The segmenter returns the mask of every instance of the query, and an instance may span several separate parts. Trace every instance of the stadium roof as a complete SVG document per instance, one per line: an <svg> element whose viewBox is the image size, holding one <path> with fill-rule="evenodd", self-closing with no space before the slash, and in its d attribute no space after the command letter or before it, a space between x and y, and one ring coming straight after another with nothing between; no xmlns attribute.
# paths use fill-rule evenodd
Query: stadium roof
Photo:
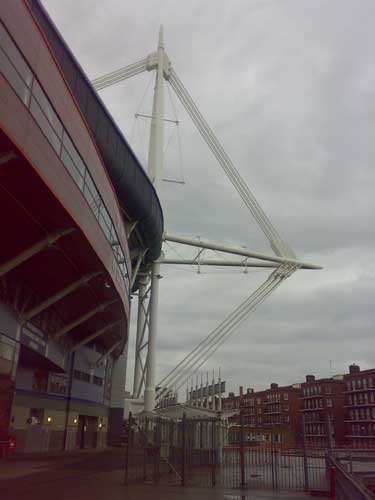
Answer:
<svg viewBox="0 0 375 500"><path fill-rule="evenodd" d="M30 7L49 45L69 87L89 127L106 167L108 173L118 197L121 206L128 217L133 221L138 221L137 228L144 245L148 250L144 260L149 262L158 258L161 251L163 228L163 214L159 199L152 184L125 138L88 78L39 0L26 0Z"/></svg>

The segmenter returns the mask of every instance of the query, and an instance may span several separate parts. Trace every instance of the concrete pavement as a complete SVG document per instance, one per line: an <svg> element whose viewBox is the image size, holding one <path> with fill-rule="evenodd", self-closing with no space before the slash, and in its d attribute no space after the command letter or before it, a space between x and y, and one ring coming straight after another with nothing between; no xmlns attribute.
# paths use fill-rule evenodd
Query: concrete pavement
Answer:
<svg viewBox="0 0 375 500"><path fill-rule="evenodd" d="M124 454L123 450L108 450L96 453L78 452L74 454L51 457L21 458L16 458L7 463L0 462L0 500L181 500L270 500L274 499L287 500L302 500L310 497L303 494L293 493L258 491L247 491L200 488L183 488L179 486L130 485L126 487L123 484Z"/></svg>

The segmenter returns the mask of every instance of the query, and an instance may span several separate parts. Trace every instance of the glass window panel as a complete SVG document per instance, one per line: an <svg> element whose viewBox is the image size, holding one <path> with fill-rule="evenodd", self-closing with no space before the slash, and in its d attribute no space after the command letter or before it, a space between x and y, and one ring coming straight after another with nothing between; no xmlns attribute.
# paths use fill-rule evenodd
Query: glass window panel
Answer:
<svg viewBox="0 0 375 500"><path fill-rule="evenodd" d="M125 259L123 251L120 245L117 246L118 252L118 261L121 262L125 261Z"/></svg>
<svg viewBox="0 0 375 500"><path fill-rule="evenodd" d="M8 58L2 50L0 50L0 70L13 89L26 106L29 101L30 90L22 79L19 74L11 63Z"/></svg>
<svg viewBox="0 0 375 500"><path fill-rule="evenodd" d="M63 144L69 155L76 167L80 172L83 177L85 172L86 168L86 167L75 147L71 140L70 139L67 133L64 130L63 140Z"/></svg>
<svg viewBox="0 0 375 500"><path fill-rule="evenodd" d="M87 172L85 180L84 193L84 194L89 204L91 209L94 213L97 218L99 215L100 208L101 204L101 200L97 190L90 176Z"/></svg>
<svg viewBox="0 0 375 500"><path fill-rule="evenodd" d="M41 109L37 101L31 96L30 110L36 121L43 132L46 136L50 143L58 154L60 153L61 143L60 139L57 136L54 130Z"/></svg>
<svg viewBox="0 0 375 500"><path fill-rule="evenodd" d="M123 264L120 264L120 268L123 275L126 277L128 276L127 273L127 269L125 265L125 263L121 263Z"/></svg>
<svg viewBox="0 0 375 500"><path fill-rule="evenodd" d="M72 160L70 156L63 146L61 156L61 158L66 168L74 180L81 190L83 190L83 185L84 183L82 174L78 171L75 164Z"/></svg>
<svg viewBox="0 0 375 500"><path fill-rule="evenodd" d="M108 241L111 242L112 228L112 222L110 217L104 205L101 208L99 222L105 234Z"/></svg>
<svg viewBox="0 0 375 500"><path fill-rule="evenodd" d="M14 342L11 341L2 336L0 336L0 358L8 360L13 360L15 347Z"/></svg>
<svg viewBox="0 0 375 500"><path fill-rule="evenodd" d="M63 127L52 106L38 82L34 79L32 87L32 94L38 102L46 117L52 126L55 131L57 135L61 140L62 137Z"/></svg>
<svg viewBox="0 0 375 500"><path fill-rule="evenodd" d="M95 198L92 196L91 192L87 187L85 184L84 189L84 194L87 201L96 218L98 217L98 211L99 207L96 204Z"/></svg>
<svg viewBox="0 0 375 500"><path fill-rule="evenodd" d="M103 209L104 211L105 209L103 205L101 208L99 220L99 223L105 235L107 240L110 241L111 239L111 227L109 227L102 216Z"/></svg>
<svg viewBox="0 0 375 500"><path fill-rule="evenodd" d="M33 75L28 65L6 30L0 22L0 46L7 55L26 85L30 86L33 76Z"/></svg>

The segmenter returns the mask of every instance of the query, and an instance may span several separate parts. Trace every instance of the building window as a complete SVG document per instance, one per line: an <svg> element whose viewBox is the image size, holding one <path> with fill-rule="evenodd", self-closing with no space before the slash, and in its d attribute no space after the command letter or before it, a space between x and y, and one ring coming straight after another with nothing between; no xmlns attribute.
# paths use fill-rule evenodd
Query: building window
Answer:
<svg viewBox="0 0 375 500"><path fill-rule="evenodd" d="M49 376L49 386L48 391L53 393L62 394L66 394L67 390L67 376L54 373L50 373Z"/></svg>
<svg viewBox="0 0 375 500"><path fill-rule="evenodd" d="M262 409L260 408L258 408L258 414L261 414L262 413Z"/></svg>
<svg viewBox="0 0 375 500"><path fill-rule="evenodd" d="M75 379L80 380L86 382L90 382L90 378L91 378L89 373L83 372L79 370L74 370L74 372L73 374Z"/></svg>
<svg viewBox="0 0 375 500"><path fill-rule="evenodd" d="M103 379L101 377L93 376L93 384L100 386L104 385L103 384Z"/></svg>
<svg viewBox="0 0 375 500"><path fill-rule="evenodd" d="M29 417L27 420L27 423L33 425L38 424L42 424L44 417L44 408L30 408Z"/></svg>
<svg viewBox="0 0 375 500"><path fill-rule="evenodd" d="M326 403L327 401L327 407L332 407L332 400L331 398L327 398Z"/></svg>
<svg viewBox="0 0 375 500"><path fill-rule="evenodd" d="M283 396L283 398L285 401L288 400L288 393L284 393Z"/></svg>
<svg viewBox="0 0 375 500"><path fill-rule="evenodd" d="M48 382L48 372L41 370L35 370L33 373L33 378L32 387L33 391L40 392L47 392Z"/></svg>
<svg viewBox="0 0 375 500"><path fill-rule="evenodd" d="M326 386L325 389L325 393L327 394L331 394L332 391L330 386Z"/></svg>

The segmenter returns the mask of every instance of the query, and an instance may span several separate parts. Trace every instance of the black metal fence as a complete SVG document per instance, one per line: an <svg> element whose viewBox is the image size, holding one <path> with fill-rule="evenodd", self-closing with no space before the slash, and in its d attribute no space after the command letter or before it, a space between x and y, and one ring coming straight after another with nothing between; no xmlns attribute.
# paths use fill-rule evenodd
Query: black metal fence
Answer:
<svg viewBox="0 0 375 500"><path fill-rule="evenodd" d="M242 439L239 446L227 446L227 430L218 418L192 418L170 419L159 417L149 417L143 416L136 419L129 418L128 444L126 452L125 482L136 481L205 487L214 487L306 491L310 490L328 491L328 482L326 470L325 450L298 448L291 448L277 444L250 446Z"/></svg>

